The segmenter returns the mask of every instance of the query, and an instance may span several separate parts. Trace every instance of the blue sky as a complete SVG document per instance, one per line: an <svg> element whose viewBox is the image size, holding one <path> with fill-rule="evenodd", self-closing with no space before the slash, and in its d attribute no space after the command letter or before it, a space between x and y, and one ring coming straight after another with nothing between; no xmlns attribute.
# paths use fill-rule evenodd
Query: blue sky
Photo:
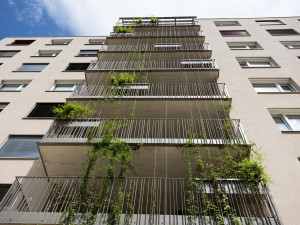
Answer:
<svg viewBox="0 0 300 225"><path fill-rule="evenodd" d="M119 16L135 16L139 17L144 16L196 16L199 18L221 18L244 17L269 17L300 16L300 0L253 0L249 1L241 0L183 0L153 0L149 1L141 0L61 0L0 0L0 39L9 36L73 36L108 35Z"/></svg>

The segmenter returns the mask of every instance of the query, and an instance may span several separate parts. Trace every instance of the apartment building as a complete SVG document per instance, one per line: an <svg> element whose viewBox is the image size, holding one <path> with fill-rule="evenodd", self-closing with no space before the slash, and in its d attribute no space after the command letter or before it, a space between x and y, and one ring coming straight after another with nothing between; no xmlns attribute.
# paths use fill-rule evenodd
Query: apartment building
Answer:
<svg viewBox="0 0 300 225"><path fill-rule="evenodd" d="M299 178L300 154L298 149L300 125L299 83L300 55L299 17L273 18L200 19L195 17L150 17L132 18L120 18L108 37L9 37L0 41L0 143L1 191L4 196L0 205L0 224L84 224L297 224L300 211L298 201L300 186ZM260 152L267 158L266 169L273 181L268 188L262 181L247 180L247 172L238 170L255 160L249 152L257 147L261 148ZM92 112L88 116L62 121L54 119L53 108L65 103L90 107ZM94 151L101 169L90 162ZM122 168L132 164L133 169L122 174ZM94 171L87 174L90 164ZM120 150L125 158L118 156Z"/></svg>

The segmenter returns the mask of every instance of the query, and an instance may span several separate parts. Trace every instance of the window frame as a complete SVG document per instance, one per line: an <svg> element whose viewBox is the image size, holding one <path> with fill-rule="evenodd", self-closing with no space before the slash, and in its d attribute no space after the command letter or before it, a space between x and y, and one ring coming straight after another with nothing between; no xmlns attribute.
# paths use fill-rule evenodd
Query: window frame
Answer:
<svg viewBox="0 0 300 225"><path fill-rule="evenodd" d="M9 105L9 102L0 102L0 113ZM6 105L4 107L2 106L1 105Z"/></svg>
<svg viewBox="0 0 300 225"><path fill-rule="evenodd" d="M53 107L57 107L57 106L62 105L66 103L63 102L36 102L29 112L24 119L55 119L54 115L53 117L39 116L41 117L35 116L29 116L34 113L36 112L32 112L37 110L36 107L40 104L53 104L52 108ZM58 105L56 106L55 106L56 103ZM50 111L46 112L49 113L49 112Z"/></svg>
<svg viewBox="0 0 300 225"><path fill-rule="evenodd" d="M89 39L87 44L84 45L107 45L107 41L106 38L104 39ZM99 40L99 43L96 42L98 41L93 42L95 43L91 42L91 40ZM105 41L100 41L103 40Z"/></svg>
<svg viewBox="0 0 300 225"><path fill-rule="evenodd" d="M280 83L276 82L274 83L252 83L253 87L256 91L258 93L291 93L300 92L290 83ZM268 91L264 92L260 92L255 89L254 85L274 85L278 90L278 92L272 92ZM284 85L290 86L289 87L291 91L290 92L286 91L281 87Z"/></svg>
<svg viewBox="0 0 300 225"><path fill-rule="evenodd" d="M220 27L236 26L240 26L242 25L238 22L240 21L214 21L215 26Z"/></svg>
<svg viewBox="0 0 300 225"><path fill-rule="evenodd" d="M60 45L61 46L68 45L74 40L72 39L51 39L50 43L46 44L47 45ZM57 42L62 41L62 42L65 41L64 43L56 43L55 44L56 40Z"/></svg>
<svg viewBox="0 0 300 225"><path fill-rule="evenodd" d="M283 25L287 25L280 20L255 20L255 22L259 24L261 26L270 26ZM277 24L271 24L273 23L269 24L261 24L260 22L264 23L265 22L276 22L277 21L281 23Z"/></svg>
<svg viewBox="0 0 300 225"><path fill-rule="evenodd" d="M15 71L12 72L41 72L50 64L48 63L24 63ZM25 65L45 65L45 67L41 70L19 70Z"/></svg>
<svg viewBox="0 0 300 225"><path fill-rule="evenodd" d="M263 50L263 49L259 43L254 41L252 42L226 42L226 43L228 46L230 50ZM241 46L239 45L243 45L246 47L244 48L230 48L236 46ZM256 47L257 48L253 48L249 47L250 45L251 47L253 43Z"/></svg>
<svg viewBox="0 0 300 225"><path fill-rule="evenodd" d="M28 46L32 44L32 43L36 41L36 40L21 39L17 40L15 40L11 43L7 45L10 46ZM31 43L27 44L15 44L16 41L31 41Z"/></svg>
<svg viewBox="0 0 300 225"><path fill-rule="evenodd" d="M219 30L220 33L222 37L247 37L251 36L249 32L246 30ZM246 35L238 35L236 34L224 35L223 32L246 32Z"/></svg>
<svg viewBox="0 0 300 225"><path fill-rule="evenodd" d="M1 50L0 53L3 52L15 52L15 54L11 56L2 56L0 55L1 58L10 58L14 56L22 50Z"/></svg>
<svg viewBox="0 0 300 225"><path fill-rule="evenodd" d="M281 41L280 43L288 49L298 49L299 51L300 47L300 41ZM299 45L299 48L295 48L291 45L295 44L293 45Z"/></svg>
<svg viewBox="0 0 300 225"><path fill-rule="evenodd" d="M39 50L38 53L31 57L55 57L59 55L61 51L62 50ZM52 56L48 55L49 56L45 55L39 55L42 53L50 53L53 52Z"/></svg>
<svg viewBox="0 0 300 225"><path fill-rule="evenodd" d="M0 86L0 92L20 92L29 84L23 83L1 83ZM6 85L19 85L19 87L15 90L8 90L6 91L1 88Z"/></svg>
<svg viewBox="0 0 300 225"><path fill-rule="evenodd" d="M300 35L300 34L297 30L293 29L266 29L267 32L272 36L295 36ZM276 31L277 30L292 30L296 33L290 34L273 34L269 31Z"/></svg>
<svg viewBox="0 0 300 225"><path fill-rule="evenodd" d="M65 68L64 72L83 72L87 71L87 70L89 66L88 65L87 69L83 70L68 70L68 68L69 68L71 64L89 64L89 65L92 63L88 62L77 62L73 63L69 63L67 67Z"/></svg>
<svg viewBox="0 0 300 225"><path fill-rule="evenodd" d="M76 83L54 83L54 84L50 89L49 91L54 92L72 92L74 91L76 87ZM58 85L73 85L73 86L72 90L55 90L57 86Z"/></svg>
<svg viewBox="0 0 300 225"><path fill-rule="evenodd" d="M288 117L289 116L299 116L300 118L300 113L282 113L278 114L273 114L271 115L275 123L276 123L274 119L274 117L277 117L281 119L288 129L287 131L283 130L279 130L283 132L298 131L296 132L300 131L300 129L298 130L294 128ZM279 128L277 124L276 124L278 128ZM299 120L300 122L300 119Z"/></svg>
<svg viewBox="0 0 300 225"><path fill-rule="evenodd" d="M79 52L77 56L78 57L97 57L98 55L99 50L97 49L82 49L80 50L79 51ZM96 51L96 54L85 54L80 52L82 51L88 51L86 52L91 51Z"/></svg>
<svg viewBox="0 0 300 225"><path fill-rule="evenodd" d="M238 62L242 69L243 68L280 68L280 66L275 62L276 61L272 59L274 58L268 57L255 57L251 58L247 57L247 58L242 57L238 57L236 58ZM255 66L252 64L251 66L251 63L259 63L259 62L263 63L264 62L268 62L270 66ZM243 64L244 62L245 66L241 65L242 62Z"/></svg>

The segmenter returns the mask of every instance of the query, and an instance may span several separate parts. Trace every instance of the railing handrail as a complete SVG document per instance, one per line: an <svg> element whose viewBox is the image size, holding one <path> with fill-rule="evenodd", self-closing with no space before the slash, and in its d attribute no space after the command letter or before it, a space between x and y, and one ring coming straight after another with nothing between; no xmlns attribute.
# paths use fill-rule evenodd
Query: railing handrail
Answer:
<svg viewBox="0 0 300 225"><path fill-rule="evenodd" d="M128 97L143 98L189 98L210 99L208 98L217 99L224 98L226 99L231 98L226 90L224 83L138 83L128 84L122 87L116 87L112 85L102 84L88 84L84 83L82 84L77 84L70 98L99 97L118 97L124 98Z"/></svg>
<svg viewBox="0 0 300 225"><path fill-rule="evenodd" d="M132 143L161 144L183 144L188 143L191 139L191 132L193 136L192 141L197 144L210 144L214 145L235 144L249 145L245 139L243 134L241 134L240 121L236 119L201 119L163 118L165 119L157 118L125 118L121 119L91 118L85 118L83 119L73 119L63 122L55 120L43 138L41 142L49 143L52 142L65 142L78 143L87 142L88 138L92 137L93 140L101 140L106 124L113 122L117 128L113 131L116 137L127 142ZM93 129L97 127L99 129Z"/></svg>
<svg viewBox="0 0 300 225"><path fill-rule="evenodd" d="M106 52L107 51L172 51L193 50L211 50L210 45L207 43L201 43L195 42L193 43L178 43L177 46L168 45L167 43L147 44L146 43L142 44L111 44L106 46L106 48L101 47L100 51ZM163 46L156 46L157 44L161 44Z"/></svg>
<svg viewBox="0 0 300 225"><path fill-rule="evenodd" d="M205 199L209 199L213 203L224 220L225 221L229 220L225 210L212 195L218 195L221 189L223 195L225 195L230 203L230 207L234 212L235 217L243 222L243 224L248 224L249 220L263 225L272 224L283 225L272 199L271 194L266 186L260 182L254 190L250 189L245 181L237 179L226 179L216 182L215 180L195 179L192 189L188 184L188 179L184 178L132 177L127 177L122 180L122 184L119 189L115 188L119 180L114 180L108 184L104 197L106 201L101 202L97 208L95 224L107 224L109 210L117 191L127 197L122 200L120 223L126 222L132 224L149 224L150 219L153 217L153 224L159 225L163 220L165 225L170 225L189 224L190 218L188 211L189 191L193 193L195 216L195 220L204 225L209 225L214 220L209 211L202 210L208 205ZM68 207L79 194L82 181L82 177L17 177L0 204L0 222L7 224L38 224L42 223L53 224L60 224L61 217ZM98 196L103 187L103 178L90 177L87 186L89 195ZM76 221L80 225L83 221L83 212L90 212L90 204L84 204L79 200L79 207L75 210ZM125 216L130 208L130 216ZM153 199L155 199L155 203L153 207Z"/></svg>
<svg viewBox="0 0 300 225"><path fill-rule="evenodd" d="M139 70L143 69L148 70L158 70L181 69L179 70L188 69L218 69L217 65L214 59L179 59L181 60L175 59L153 59L151 60L93 60L89 66L87 70Z"/></svg>
<svg viewBox="0 0 300 225"><path fill-rule="evenodd" d="M125 33L111 32L110 35L110 37L127 37L125 38L132 37L156 37L154 38L168 36L173 37L186 36L186 37L190 36L197 37L204 37L203 31L156 31L152 32L143 32Z"/></svg>

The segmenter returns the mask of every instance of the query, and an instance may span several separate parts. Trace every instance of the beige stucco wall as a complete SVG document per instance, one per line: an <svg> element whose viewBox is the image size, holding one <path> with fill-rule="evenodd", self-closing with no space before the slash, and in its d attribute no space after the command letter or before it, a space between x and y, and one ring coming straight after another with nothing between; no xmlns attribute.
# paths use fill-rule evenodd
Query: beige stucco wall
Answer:
<svg viewBox="0 0 300 225"><path fill-rule="evenodd" d="M80 80L84 79L84 72L63 72L69 63L86 62L96 59L96 57L75 57L81 49L98 49L101 45L86 45L89 39L98 39L102 37L44 37L18 38L13 37L0 40L0 50L22 50L14 56L9 58L0 57L0 63L4 63L0 67L0 80L31 80L30 84L21 92L0 92L0 102L9 102L9 104L0 114L0 145L2 146L10 135L43 135L48 129L53 120L50 119L25 119L37 102L65 102L65 99L70 96L71 92L46 92L54 84L55 80ZM16 176L23 176L28 174L39 175L44 175L44 171L38 167L34 167L30 170L31 166L36 164L34 160L22 160L0 159L0 168L1 174L0 179L0 183L12 183ZM42 72L13 72L20 67L23 63L50 63ZM62 50L57 57L30 57L37 54L39 50ZM17 39L31 39L36 40L31 45L25 46L6 46ZM52 39L73 39L69 45L45 45L50 43Z"/></svg>
<svg viewBox="0 0 300 225"><path fill-rule="evenodd" d="M291 50L282 45L279 41L300 41L300 36L272 36L265 29L294 29L300 32L300 22L297 17L294 18L263 18L266 19L279 19L287 25L261 26L255 22L255 19L227 19L231 21L236 20L240 22L241 26L216 27L214 21L222 21L226 19L199 19L200 24L206 38L206 42L210 43L212 50L212 58L215 58L220 70L220 74L218 82L225 82L229 93L232 98L233 106L230 117L240 119L248 139L254 142L261 148L261 152L266 154L267 158L267 168L273 181L271 185L271 191L280 214L283 220L284 224L295 225L299 224L300 206L299 202L300 194L300 163L297 158L300 156L300 132L296 133L281 133L269 113L268 108L296 108L300 109L300 94L257 94L250 83L249 78L292 78L296 84L300 85L300 60L296 57L300 55L300 50L295 49ZM241 68L235 57L272 57L281 68ZM262 46L263 50L230 50L225 42L239 42L241 41L256 41ZM251 36L247 37L222 37L219 30L247 30Z"/></svg>

